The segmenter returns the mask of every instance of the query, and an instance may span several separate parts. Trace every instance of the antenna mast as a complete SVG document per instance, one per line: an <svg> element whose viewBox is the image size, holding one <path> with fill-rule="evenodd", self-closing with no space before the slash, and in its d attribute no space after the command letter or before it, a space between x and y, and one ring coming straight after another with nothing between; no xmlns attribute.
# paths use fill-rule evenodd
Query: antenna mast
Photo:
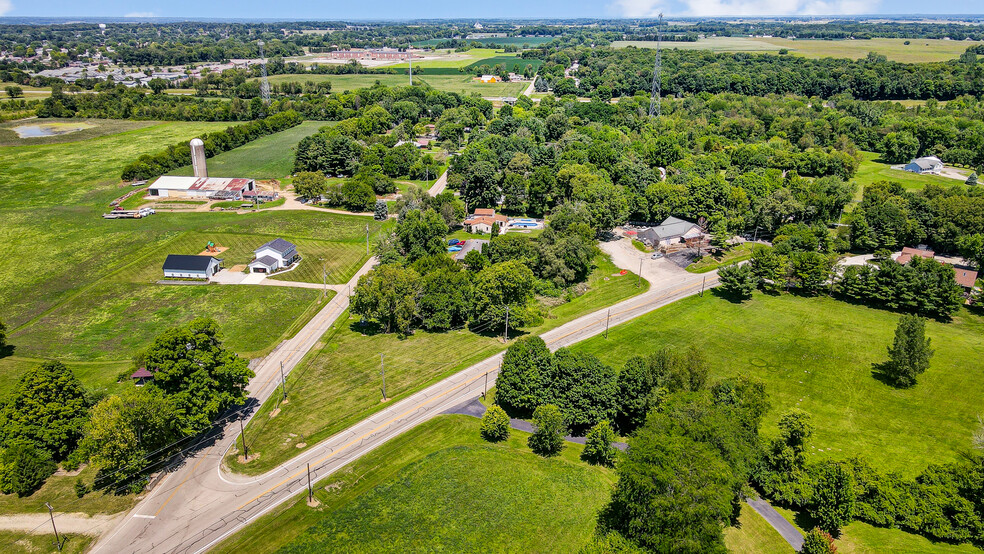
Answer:
<svg viewBox="0 0 984 554"><path fill-rule="evenodd" d="M270 88L268 80L266 60L264 53L264 43L261 39L257 41L259 49L259 53L261 60L261 73L262 77L261 86L261 95L265 105L270 105Z"/></svg>
<svg viewBox="0 0 984 554"><path fill-rule="evenodd" d="M413 86L412 69L412 54L411 50L412 46L409 42L408 45L408 50L407 48L409 67L409 72L410 86Z"/></svg>
<svg viewBox="0 0 984 554"><path fill-rule="evenodd" d="M649 117L657 116L661 116L661 47L663 14L660 12L657 24L657 43L653 82L652 81L651 101L649 111Z"/></svg>

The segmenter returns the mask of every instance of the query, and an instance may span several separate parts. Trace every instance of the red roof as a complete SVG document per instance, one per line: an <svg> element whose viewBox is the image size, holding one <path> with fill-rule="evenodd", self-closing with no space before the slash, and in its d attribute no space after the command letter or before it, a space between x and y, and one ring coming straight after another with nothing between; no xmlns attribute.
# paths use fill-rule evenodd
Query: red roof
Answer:
<svg viewBox="0 0 984 554"><path fill-rule="evenodd" d="M490 208L479 208L474 210L474 216L495 216L495 210Z"/></svg>
<svg viewBox="0 0 984 554"><path fill-rule="evenodd" d="M901 254L896 261L900 264L905 265L913 256L917 256L929 259L935 258L935 254L933 251L909 247L904 247Z"/></svg>
<svg viewBox="0 0 984 554"><path fill-rule="evenodd" d="M972 288L976 282L978 275L977 271L956 267L954 268L955 274L955 279L958 284L966 288Z"/></svg>
<svg viewBox="0 0 984 554"><path fill-rule="evenodd" d="M142 367L135 371L130 377L134 379L143 378L153 378L153 373Z"/></svg>

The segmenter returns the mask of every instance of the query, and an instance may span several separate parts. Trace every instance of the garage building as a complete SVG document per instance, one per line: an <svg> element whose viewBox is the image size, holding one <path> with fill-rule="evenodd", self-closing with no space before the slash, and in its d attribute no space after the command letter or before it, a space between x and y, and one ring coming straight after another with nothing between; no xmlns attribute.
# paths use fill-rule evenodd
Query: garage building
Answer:
<svg viewBox="0 0 984 554"><path fill-rule="evenodd" d="M173 176L162 176L149 187L148 196L169 197L176 196L231 200L242 200L244 192L256 190L254 179L239 178L195 177Z"/></svg>
<svg viewBox="0 0 984 554"><path fill-rule="evenodd" d="M218 272L221 261L211 256L187 255L181 255L169 254L163 265L164 278L186 278L207 280Z"/></svg>

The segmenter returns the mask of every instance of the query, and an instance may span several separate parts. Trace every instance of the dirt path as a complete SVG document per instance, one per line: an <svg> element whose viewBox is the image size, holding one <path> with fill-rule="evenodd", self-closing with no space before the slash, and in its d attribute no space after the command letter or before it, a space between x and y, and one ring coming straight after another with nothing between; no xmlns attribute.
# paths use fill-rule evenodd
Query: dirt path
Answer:
<svg viewBox="0 0 984 554"><path fill-rule="evenodd" d="M68 533L92 535L99 536L113 528L125 517L125 513L109 515L95 515L91 516L80 513L62 513L55 515L55 521L59 533ZM0 530L21 531L37 534L47 534L52 532L51 519L47 513L7 515L0 516Z"/></svg>

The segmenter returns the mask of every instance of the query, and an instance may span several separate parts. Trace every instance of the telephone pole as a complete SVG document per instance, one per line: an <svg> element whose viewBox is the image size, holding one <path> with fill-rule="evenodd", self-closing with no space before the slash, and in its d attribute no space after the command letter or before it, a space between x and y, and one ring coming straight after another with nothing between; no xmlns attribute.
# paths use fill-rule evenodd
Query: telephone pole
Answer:
<svg viewBox="0 0 984 554"><path fill-rule="evenodd" d="M244 460L248 462L248 450L247 445L245 440L244 429L243 423L240 417L241 433L241 438L243 446L244 456Z"/></svg>
<svg viewBox="0 0 984 554"><path fill-rule="evenodd" d="M505 329L505 342L508 342L508 334L509 312L509 307L507 304L506 308Z"/></svg>
<svg viewBox="0 0 984 554"><path fill-rule="evenodd" d="M383 402L387 400L386 391L385 377L384 358L384 354L380 353L381 365L382 389Z"/></svg>
<svg viewBox="0 0 984 554"><path fill-rule="evenodd" d="M313 492L311 479L310 474L310 465L311 464L307 463L307 479L308 483L309 501L307 502L311 503L313 499Z"/></svg>
<svg viewBox="0 0 984 554"><path fill-rule="evenodd" d="M609 338L608 337L609 328L610 324L610 319L611 311L609 308L608 311L606 320L606 324L605 339Z"/></svg>
<svg viewBox="0 0 984 554"><path fill-rule="evenodd" d="M642 279L641 274L642 276L643 262L644 258L640 258L640 263L639 272L638 276L637 287L641 287L641 281Z"/></svg>
<svg viewBox="0 0 984 554"><path fill-rule="evenodd" d="M59 552L62 550L62 545L55 523L53 516L53 508L49 502L45 502L45 505L49 511L49 514L53 528L56 540L56 545Z"/></svg>
<svg viewBox="0 0 984 554"><path fill-rule="evenodd" d="M280 364L280 370L282 378L282 384L283 400L285 401L287 397L287 395L285 383L285 377L283 367L283 361L281 361Z"/></svg>
<svg viewBox="0 0 984 554"><path fill-rule="evenodd" d="M366 227L366 255L369 255L369 225L367 222Z"/></svg>
<svg viewBox="0 0 984 554"><path fill-rule="evenodd" d="M700 293L700 297L704 296L703 295L706 281L706 276L704 276L702 282L701 290Z"/></svg>
<svg viewBox="0 0 984 554"><path fill-rule="evenodd" d="M409 71L409 78L410 86L413 87L412 70L412 54L411 49L412 45L408 43L408 47L407 51L408 55Z"/></svg>

